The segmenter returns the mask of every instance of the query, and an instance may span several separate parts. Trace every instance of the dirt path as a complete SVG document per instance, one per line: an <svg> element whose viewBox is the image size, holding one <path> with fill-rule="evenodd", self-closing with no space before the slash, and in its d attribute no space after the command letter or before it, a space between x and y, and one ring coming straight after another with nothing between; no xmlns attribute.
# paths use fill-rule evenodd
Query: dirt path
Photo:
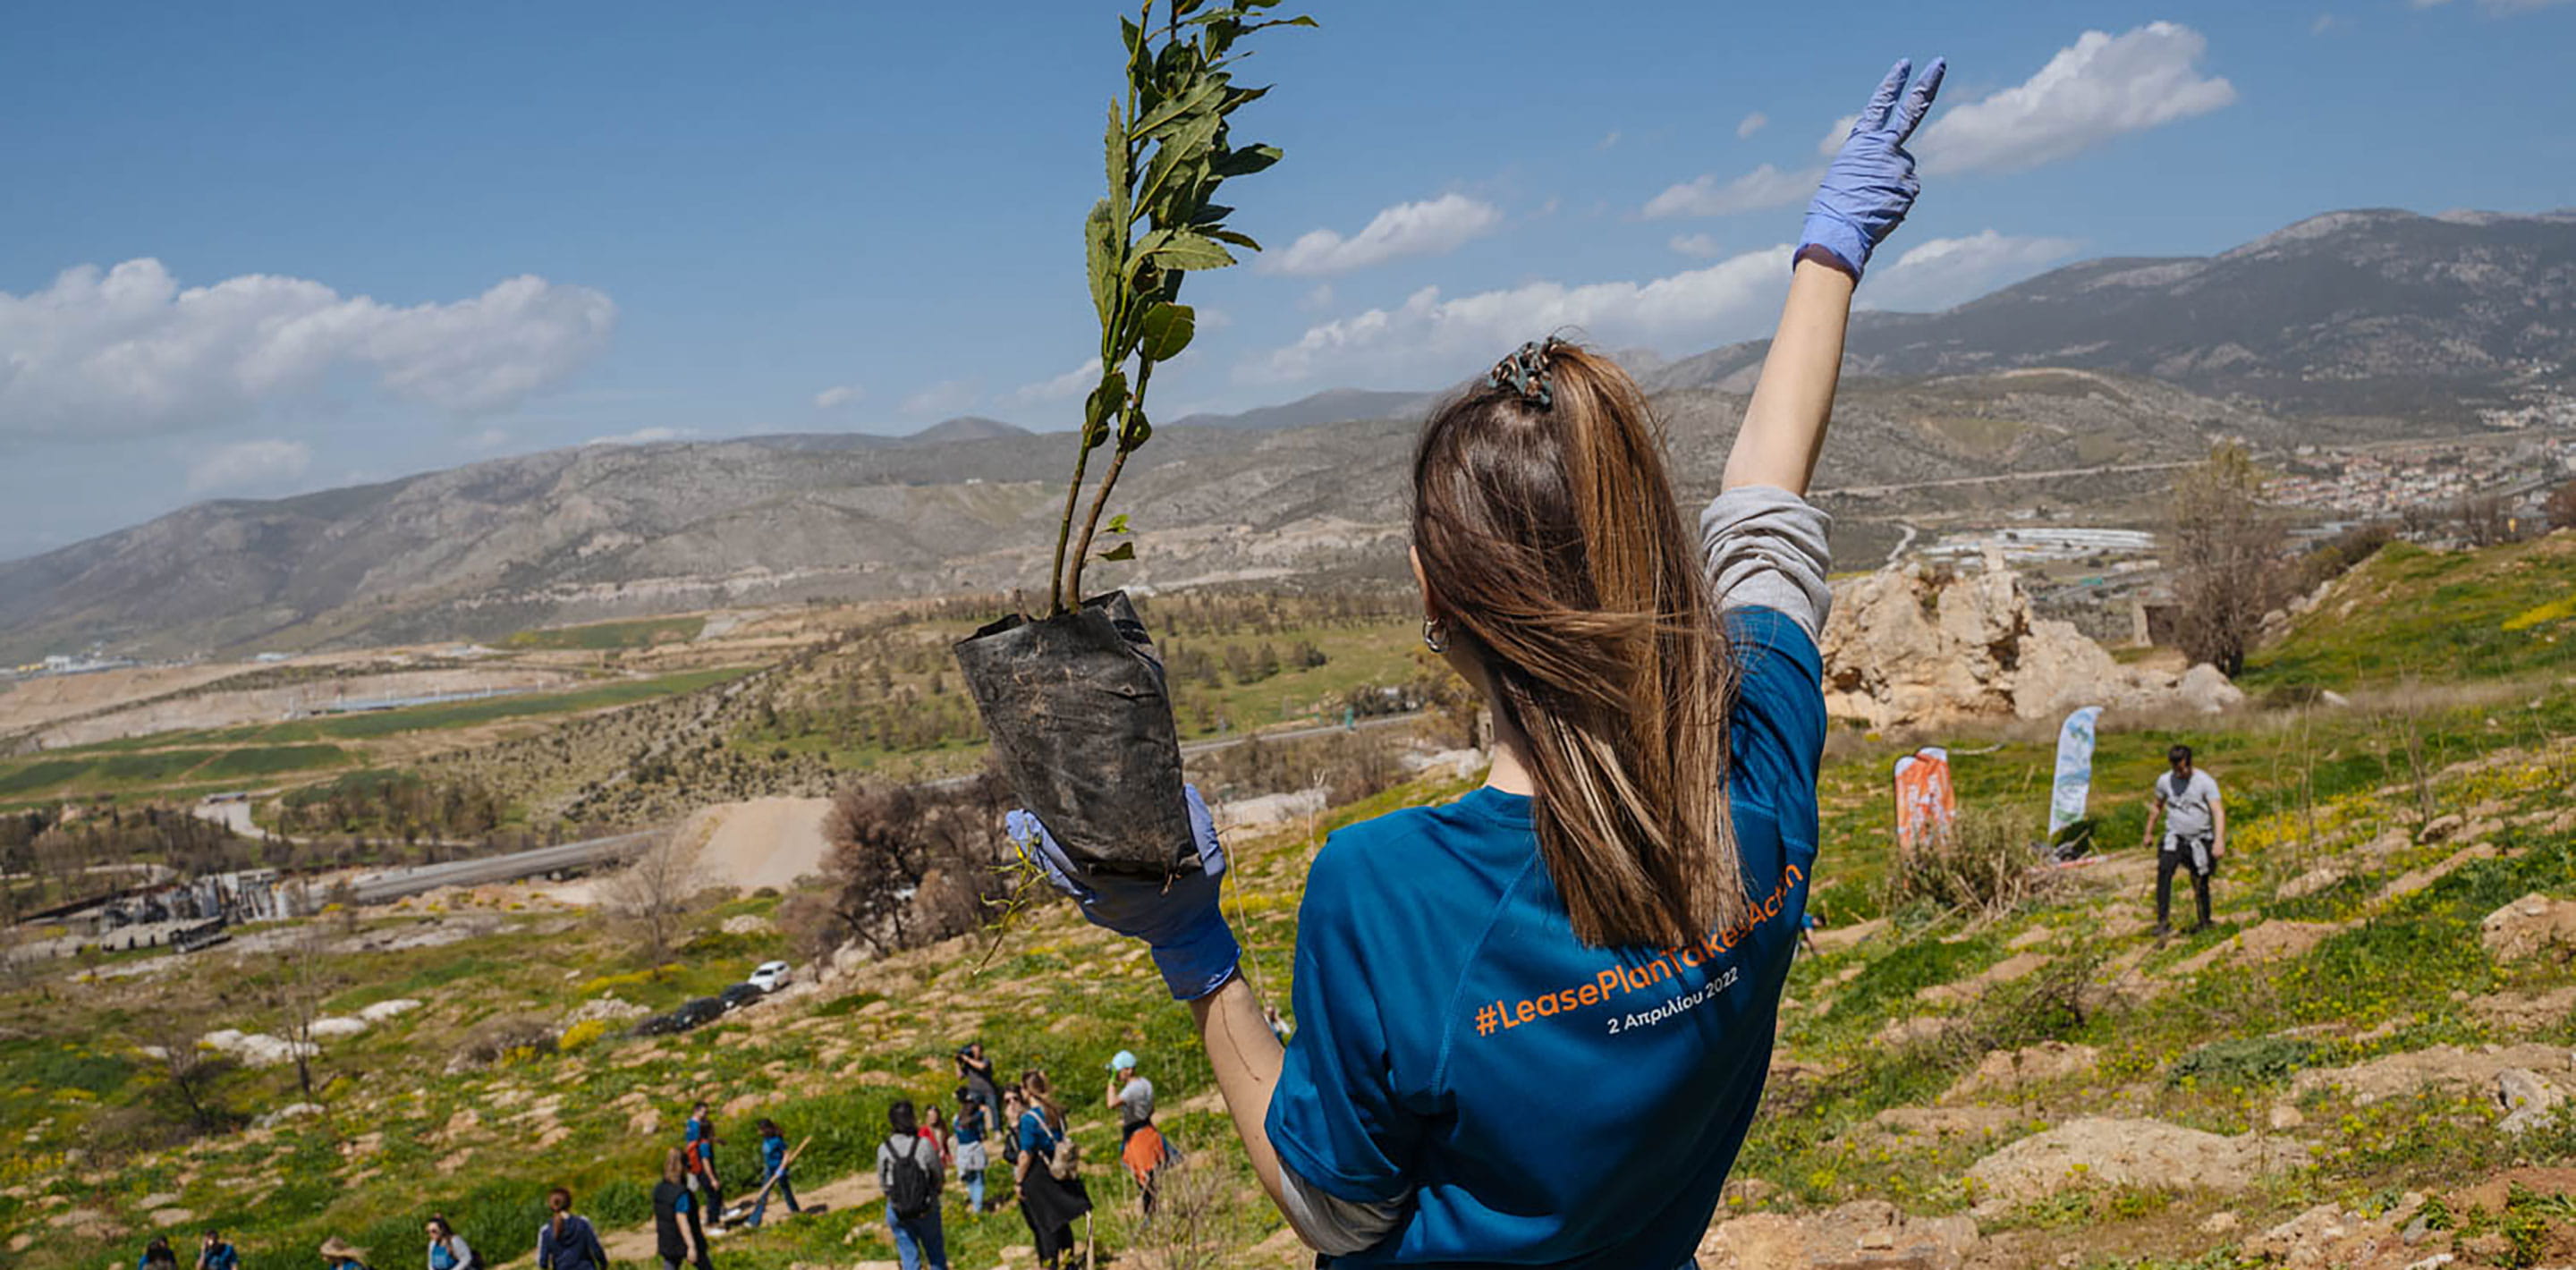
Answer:
<svg viewBox="0 0 2576 1270"><path fill-rule="evenodd" d="M697 841L697 867L710 885L727 885L745 893L767 887L785 890L799 877L820 871L830 846L824 827L832 806L829 799L781 797L712 806L697 813L683 827L683 841Z"/></svg>

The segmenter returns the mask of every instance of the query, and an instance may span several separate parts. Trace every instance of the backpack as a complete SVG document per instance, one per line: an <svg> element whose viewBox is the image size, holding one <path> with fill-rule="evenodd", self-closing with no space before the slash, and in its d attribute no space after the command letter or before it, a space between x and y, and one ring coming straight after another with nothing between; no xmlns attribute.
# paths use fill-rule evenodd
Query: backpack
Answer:
<svg viewBox="0 0 2576 1270"><path fill-rule="evenodd" d="M889 1157L887 1202L894 1215L907 1220L918 1218L930 1212L936 1201L939 1178L917 1160L921 1138L902 1139L890 1137L888 1141Z"/></svg>
<svg viewBox="0 0 2576 1270"><path fill-rule="evenodd" d="M1077 1143L1066 1134L1047 1121L1043 1115L1033 1111L1027 1114L1038 1115L1040 1123L1051 1139L1046 1160L1049 1173L1058 1181L1074 1181L1080 1177L1080 1151Z"/></svg>

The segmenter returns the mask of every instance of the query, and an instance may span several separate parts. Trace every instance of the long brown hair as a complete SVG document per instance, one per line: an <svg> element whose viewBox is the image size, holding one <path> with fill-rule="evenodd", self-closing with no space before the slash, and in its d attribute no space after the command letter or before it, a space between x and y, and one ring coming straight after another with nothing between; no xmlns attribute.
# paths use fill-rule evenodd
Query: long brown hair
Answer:
<svg viewBox="0 0 2576 1270"><path fill-rule="evenodd" d="M1042 1069L1031 1069L1024 1072L1021 1082L1021 1086L1029 1102L1042 1109L1042 1117L1048 1121L1050 1129L1060 1131L1066 1123L1063 1107L1053 1098L1051 1082Z"/></svg>
<svg viewBox="0 0 2576 1270"><path fill-rule="evenodd" d="M1542 858L1585 944L1677 946L1742 919L1748 907L1729 811L1727 710L1735 671L1715 616L1695 544L1684 524L1665 468L1662 429L1640 389L1615 363L1578 345L1551 340L1543 352L1546 394L1480 381L1436 410L1423 429L1414 458L1413 539L1435 611L1482 669L1499 714L1529 739L1535 789L1533 813Z"/></svg>

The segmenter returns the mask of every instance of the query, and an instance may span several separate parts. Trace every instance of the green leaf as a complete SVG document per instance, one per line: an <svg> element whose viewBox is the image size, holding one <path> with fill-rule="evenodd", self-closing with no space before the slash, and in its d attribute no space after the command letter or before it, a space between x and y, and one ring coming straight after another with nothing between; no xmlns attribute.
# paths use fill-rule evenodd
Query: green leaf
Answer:
<svg viewBox="0 0 2576 1270"><path fill-rule="evenodd" d="M1112 326L1118 311L1118 289L1123 279L1125 223L1116 216L1109 199L1097 202L1085 222L1086 258L1090 293L1103 329Z"/></svg>
<svg viewBox="0 0 2576 1270"><path fill-rule="evenodd" d="M1194 336L1195 316L1192 307L1167 303L1158 303L1147 309L1142 317L1140 351L1147 360L1159 362L1173 360L1188 346Z"/></svg>
<svg viewBox="0 0 2576 1270"><path fill-rule="evenodd" d="M1139 121L1129 134L1132 140L1139 141L1150 139L1176 126L1188 115L1215 108L1228 91L1221 77L1199 84L1180 96L1163 102Z"/></svg>
<svg viewBox="0 0 2576 1270"><path fill-rule="evenodd" d="M1111 517L1106 526L1106 532L1116 535L1129 533L1129 516L1125 513L1120 513Z"/></svg>
<svg viewBox="0 0 2576 1270"><path fill-rule="evenodd" d="M1098 554L1095 558L1107 562L1121 562L1133 560L1135 553L1135 544L1131 541L1121 543L1107 551Z"/></svg>
<svg viewBox="0 0 2576 1270"><path fill-rule="evenodd" d="M1213 157L1210 170L1219 178L1230 178L1258 173L1278 162L1283 153L1278 147L1262 144L1238 146L1227 152Z"/></svg>
<svg viewBox="0 0 2576 1270"><path fill-rule="evenodd" d="M1209 237L1256 252L1263 250L1260 244L1248 235L1232 230L1220 228L1212 228L1205 231Z"/></svg>
<svg viewBox="0 0 2576 1270"><path fill-rule="evenodd" d="M1109 420L1125 412L1128 402L1128 385L1123 370L1110 370L1086 399L1083 444L1085 450L1096 448L1107 441L1110 435Z"/></svg>
<svg viewBox="0 0 2576 1270"><path fill-rule="evenodd" d="M1153 262L1165 269L1200 270L1227 267L1237 262L1217 241L1200 234L1182 230L1167 231L1170 235L1152 254Z"/></svg>
<svg viewBox="0 0 2576 1270"><path fill-rule="evenodd" d="M1140 447L1150 440L1153 429L1147 418L1140 409L1130 409L1120 430L1119 443L1121 451L1129 451Z"/></svg>

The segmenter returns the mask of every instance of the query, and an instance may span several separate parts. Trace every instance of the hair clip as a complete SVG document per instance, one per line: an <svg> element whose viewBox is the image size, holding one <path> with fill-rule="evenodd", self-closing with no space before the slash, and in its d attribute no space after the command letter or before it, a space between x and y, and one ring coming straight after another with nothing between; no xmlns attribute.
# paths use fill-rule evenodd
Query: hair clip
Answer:
<svg viewBox="0 0 2576 1270"><path fill-rule="evenodd" d="M1511 389L1526 403L1544 410L1552 408L1553 396L1549 373L1549 356L1562 342L1553 336L1542 342L1528 342L1496 364L1485 379L1488 386Z"/></svg>

